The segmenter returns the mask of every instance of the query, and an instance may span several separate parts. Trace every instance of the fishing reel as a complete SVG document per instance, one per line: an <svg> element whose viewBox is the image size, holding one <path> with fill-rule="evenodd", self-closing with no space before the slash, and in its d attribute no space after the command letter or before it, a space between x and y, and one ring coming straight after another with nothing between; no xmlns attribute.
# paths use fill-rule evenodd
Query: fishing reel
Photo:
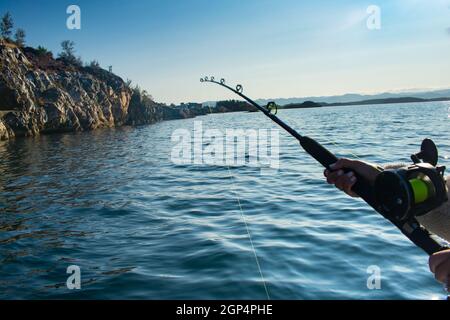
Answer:
<svg viewBox="0 0 450 320"><path fill-rule="evenodd" d="M385 170L377 176L374 188L376 201L379 207L379 211L388 217L397 221L406 222L423 215L440 206L448 200L446 184L444 174L445 170L445 166L437 166L438 158L438 151L433 141L429 139L425 139L422 143L420 152L411 156L411 158L414 164L397 169L391 169Z"/></svg>

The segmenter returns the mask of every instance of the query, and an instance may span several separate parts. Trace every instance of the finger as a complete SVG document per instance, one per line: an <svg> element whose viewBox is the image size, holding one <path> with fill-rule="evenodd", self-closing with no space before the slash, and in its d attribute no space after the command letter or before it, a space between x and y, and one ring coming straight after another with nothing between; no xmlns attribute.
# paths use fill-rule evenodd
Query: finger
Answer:
<svg viewBox="0 0 450 320"><path fill-rule="evenodd" d="M353 172L349 172L341 176L337 179L335 183L336 187L343 191L345 190L352 184L351 179L354 175Z"/></svg>
<svg viewBox="0 0 450 320"><path fill-rule="evenodd" d="M354 160L344 158L339 160L334 164L330 165L330 170L337 170L345 168L347 169L351 169L370 182L373 183L378 175L382 171L374 165L362 161Z"/></svg>
<svg viewBox="0 0 450 320"><path fill-rule="evenodd" d="M435 278L442 283L448 284L447 283L447 281L450 275L450 259L447 259L436 267L435 270Z"/></svg>
<svg viewBox="0 0 450 320"><path fill-rule="evenodd" d="M433 273L437 272L436 271L436 267L445 261L445 260L450 259L450 250L445 250L436 253L429 257L429 263L430 271Z"/></svg>
<svg viewBox="0 0 450 320"><path fill-rule="evenodd" d="M327 182L330 184L335 184L338 179L344 175L344 171L343 170L339 170L337 171L329 172L328 176L327 177Z"/></svg>
<svg viewBox="0 0 450 320"><path fill-rule="evenodd" d="M345 158L341 158L335 163L331 165L330 164L330 169L333 170L337 170L347 168L352 168L354 161Z"/></svg>
<svg viewBox="0 0 450 320"><path fill-rule="evenodd" d="M344 188L344 191L348 194L353 197L358 197L358 195L352 191L353 186L354 186L357 181L357 180L356 176L352 175L349 180L349 183L346 184Z"/></svg>

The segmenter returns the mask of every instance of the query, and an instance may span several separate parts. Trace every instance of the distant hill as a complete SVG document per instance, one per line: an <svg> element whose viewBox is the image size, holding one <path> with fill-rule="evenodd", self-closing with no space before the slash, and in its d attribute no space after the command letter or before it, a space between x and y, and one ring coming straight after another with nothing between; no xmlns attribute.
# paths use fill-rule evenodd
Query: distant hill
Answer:
<svg viewBox="0 0 450 320"><path fill-rule="evenodd" d="M418 98L410 97L402 97L400 98L373 99L366 100L338 103L319 103L308 101L301 103L297 103L280 106L279 109L290 109L313 108L323 107L340 106L363 105L391 104L408 103L428 102L437 101L450 101L450 97L443 98L427 99Z"/></svg>
<svg viewBox="0 0 450 320"><path fill-rule="evenodd" d="M436 98L430 99L426 99L410 97L401 97L399 98L374 99L350 102L338 103L322 103L319 105L324 106L338 106L361 105L385 104L411 103L418 102L446 101L450 101L450 97Z"/></svg>
<svg viewBox="0 0 450 320"><path fill-rule="evenodd" d="M422 91L418 91L414 92L408 91L393 93L385 93L370 95L352 94L348 94L337 96L328 96L306 97L283 98L273 99L258 99L257 102L263 104L273 101L280 105L285 105L298 103L302 103L306 101L316 101L324 104L345 103L352 103L358 101L380 100L384 99L409 98L415 98L429 100L446 98L450 97L450 89L442 89L444 90Z"/></svg>
<svg viewBox="0 0 450 320"><path fill-rule="evenodd" d="M406 91L391 93L383 93L371 95L355 94L348 94L336 96L297 97L289 98L263 99L255 100L262 105L264 105L271 101L273 101L281 106L300 104L309 101L315 101L323 105L336 104L348 105L349 104L359 104L356 102L365 102L372 101L373 104L386 103L401 103L401 100L398 102L392 102L396 100L388 100L386 99L422 99L417 101L409 101L407 102L437 101L434 99L450 100L450 89L443 89L441 90L426 90ZM213 106L217 103L214 101L208 101L203 103L205 105ZM384 100L389 102L380 102Z"/></svg>

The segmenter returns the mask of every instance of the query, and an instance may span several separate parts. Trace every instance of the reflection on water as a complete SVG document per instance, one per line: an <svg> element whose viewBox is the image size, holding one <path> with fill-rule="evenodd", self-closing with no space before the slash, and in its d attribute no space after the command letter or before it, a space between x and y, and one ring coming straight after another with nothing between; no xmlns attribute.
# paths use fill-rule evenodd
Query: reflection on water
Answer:
<svg viewBox="0 0 450 320"><path fill-rule="evenodd" d="M196 165L175 166L170 162L171 134L177 128L193 129L193 119L188 119L135 128L123 128L74 134L52 135L0 143L0 298L87 298L91 299L126 298L130 299L229 298L266 299L265 293L233 189L239 194L271 298L310 299L358 298L367 299L400 298L430 298L443 292L427 269L427 257L360 201L348 198L323 183L322 169L300 150L296 141L281 133L280 170L273 175L261 175L257 168L231 167L232 180L227 167ZM280 116L299 130L316 138L344 157L354 153L370 161L382 163L408 160L410 154L417 151L423 137L434 138L441 149L442 163L449 165L448 103L430 103L281 111ZM274 128L273 124L257 113L237 113L200 117L204 128ZM65 287L68 265L79 265L82 273L82 290L74 292ZM382 290L367 290L367 269L369 265L378 265L382 271Z"/></svg>

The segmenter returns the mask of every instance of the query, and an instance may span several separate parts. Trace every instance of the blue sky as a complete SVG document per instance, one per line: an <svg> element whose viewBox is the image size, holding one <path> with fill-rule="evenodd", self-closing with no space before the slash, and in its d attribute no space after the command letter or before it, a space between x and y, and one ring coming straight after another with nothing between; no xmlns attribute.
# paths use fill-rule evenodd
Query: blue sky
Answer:
<svg viewBox="0 0 450 320"><path fill-rule="evenodd" d="M1 0L0 15L8 10L13 14L16 24L26 30L29 46L43 45L57 54L61 40L75 40L78 53L86 61L97 59L105 68L112 64L114 72L125 79L129 78L147 90L159 101L168 103L215 100L235 97L220 89L200 84L199 77L206 75L224 77L230 82L243 84L245 92L255 98L293 97L350 93L373 93L407 89L450 88L450 0L374 0L368 1L342 0L338 1L262 0L91 0L87 1L43 0ZM66 8L72 4L80 5L81 10L82 30L68 30L66 26ZM366 10L369 5L378 5L381 9L381 30L369 30L365 24L368 17Z"/></svg>

